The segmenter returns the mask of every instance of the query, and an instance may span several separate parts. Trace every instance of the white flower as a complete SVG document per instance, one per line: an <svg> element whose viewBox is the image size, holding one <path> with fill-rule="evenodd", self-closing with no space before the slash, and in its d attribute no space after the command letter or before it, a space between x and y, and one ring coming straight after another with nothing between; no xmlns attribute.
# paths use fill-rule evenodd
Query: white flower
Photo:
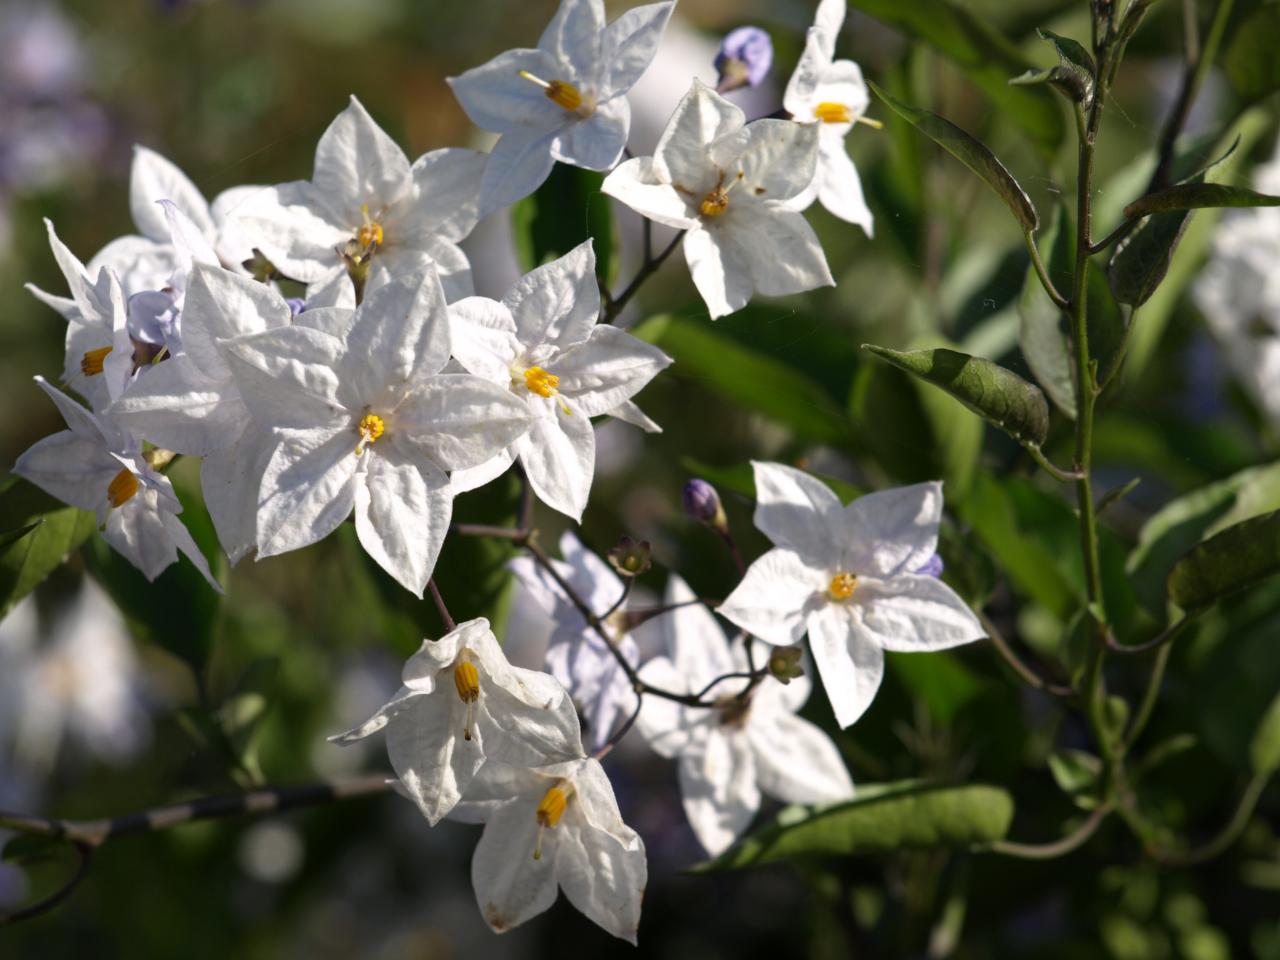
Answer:
<svg viewBox="0 0 1280 960"><path fill-rule="evenodd" d="M484 162L483 156L471 150L451 148L428 152L412 164L353 95L349 106L330 124L317 145L312 180L294 181L261 190L241 205L233 221L284 275L319 288L343 280L346 270L342 252L348 248L372 253L368 290L389 280L419 273L433 262L450 300L472 293L470 265L457 244L477 224L476 203Z"/></svg>
<svg viewBox="0 0 1280 960"><path fill-rule="evenodd" d="M652 220L687 232L682 243L693 281L714 319L744 307L755 292L776 297L834 284L817 237L802 215L786 205L813 180L818 151L818 124L766 119L746 125L743 111L697 80L678 106L651 157L634 158L622 164L606 178L602 190Z"/></svg>
<svg viewBox="0 0 1280 960"><path fill-rule="evenodd" d="M718 610L729 620L771 644L794 644L808 631L811 651L840 726L850 726L869 706L882 680L885 650L908 652L940 650L986 637L980 624L963 600L938 577L916 573L935 555L942 504L941 483L931 482L869 494L844 507L826 485L799 470L778 464L753 462L757 499L754 523L776 546L753 563L741 583Z"/></svg>
<svg viewBox="0 0 1280 960"><path fill-rule="evenodd" d="M647 861L642 838L623 822L610 782L598 760L584 759L533 769L494 763L486 764L450 818L486 824L472 861L472 880L480 910L493 931L504 933L549 909L561 888L573 906L608 932L635 945L643 895L647 880Z"/></svg>
<svg viewBox="0 0 1280 960"><path fill-rule="evenodd" d="M75 594L46 621L39 614L34 596L25 598L0 623L0 744L10 739L19 765L46 770L53 764L63 740L79 741L97 758L120 763L135 755L148 740L149 725L144 704L140 666L125 621L102 589L86 577Z"/></svg>
<svg viewBox="0 0 1280 960"><path fill-rule="evenodd" d="M593 170L608 170L616 164L627 144L631 112L625 95L649 66L675 2L665 2L632 8L606 27L602 0L564 0L534 49L513 49L448 81L464 110L476 125L501 135L488 159L481 188L481 216L535 192L558 161Z"/></svg>
<svg viewBox="0 0 1280 960"><path fill-rule="evenodd" d="M535 419L532 428L501 456L476 471L454 477L455 491L471 490L501 473L518 457L534 492L545 504L579 521L586 506L595 470L595 436L590 417L605 414L627 414L619 409L672 361L661 350L611 326L597 325L600 303L592 245L590 239L562 257L527 274L499 302L481 297L466 298L450 306L453 354L466 370L501 386L527 405Z"/></svg>
<svg viewBox="0 0 1280 960"><path fill-rule="evenodd" d="M747 829L760 806L762 792L788 803L813 804L843 801L853 796L853 785L834 744L819 728L795 715L809 695L811 683L803 676L784 685L768 676L742 701L736 696L748 683L742 678L724 681L706 694L718 702L712 709L693 707L655 696L647 696L636 723L641 733L657 753L677 760L683 805L697 838L712 856L722 852ZM699 694L717 677L749 670L742 643L730 644L714 616L700 603L684 581L673 574L668 582L665 605L678 607L664 616L667 656L648 661L639 673L642 679L659 688L681 694Z"/></svg>
<svg viewBox="0 0 1280 960"><path fill-rule="evenodd" d="M629 716L638 703L636 693L614 652L588 623L550 575L529 557L517 557L508 564L523 588L547 612L554 624L546 656L547 668L568 691L583 714L591 744L597 748L607 741L620 719ZM585 548L574 533L566 531L559 540L563 561L552 560L552 566L598 616L613 608L625 591L620 579L605 562ZM639 650L633 637L625 630L625 604L607 619L604 627L617 644L617 650L633 668L639 663Z"/></svg>
<svg viewBox="0 0 1280 960"><path fill-rule="evenodd" d="M259 559L306 546L328 535L354 511L357 536L369 555L405 587L421 597L433 568L451 518L452 496L446 471L474 466L489 459L530 427L528 407L505 389L466 374L437 375L450 359L449 327L443 291L431 265L425 274L389 283L369 295L343 328L330 332L297 324L227 340L220 347L229 359L242 399L259 425L274 432L276 444L267 462L258 498L257 541ZM336 308L322 312L336 318L347 313Z"/></svg>
<svg viewBox="0 0 1280 960"><path fill-rule="evenodd" d="M833 60L836 41L846 13L846 0L821 0L813 27L808 30L804 51L784 95L784 107L799 122L819 121L818 157L814 179L790 204L796 210L804 210L816 199L836 217L862 227L868 236L872 235L873 219L864 197L859 175L845 148L845 138L869 106L869 93L857 63L846 60Z"/></svg>
<svg viewBox="0 0 1280 960"><path fill-rule="evenodd" d="M151 467L143 456L139 439L118 427L110 418L93 414L37 376L37 384L51 397L70 429L48 437L36 443L19 457L12 471L70 505L94 512L105 540L151 580L177 559L178 550L187 555L214 588L221 592L204 556L177 515L183 510L168 478Z"/></svg>
<svg viewBox="0 0 1280 960"><path fill-rule="evenodd" d="M169 451L203 457L201 475L204 498L220 540L233 564L255 547L257 536L257 505L260 482L276 443L269 430L253 423L231 369L218 347L219 341L287 326L293 322L288 304L275 290L250 278L198 263L192 269L182 312L183 339L176 354L154 366L109 408L110 415L123 425ZM295 321L300 324L346 326L351 312L319 310L302 313Z"/></svg>
<svg viewBox="0 0 1280 960"><path fill-rule="evenodd" d="M462 623L438 641L426 640L404 666L401 689L365 723L332 740L346 745L386 728L388 755L400 781L432 825L450 812L487 761L503 762L518 766L539 766L571 760L583 756L578 718L564 689L548 674L514 667L507 660L484 618Z"/></svg>

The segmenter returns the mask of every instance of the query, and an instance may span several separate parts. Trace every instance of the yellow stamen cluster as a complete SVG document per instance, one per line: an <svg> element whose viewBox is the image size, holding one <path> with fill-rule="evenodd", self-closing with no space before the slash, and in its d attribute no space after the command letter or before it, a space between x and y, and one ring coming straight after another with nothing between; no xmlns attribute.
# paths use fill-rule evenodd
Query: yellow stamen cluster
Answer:
<svg viewBox="0 0 1280 960"><path fill-rule="evenodd" d="M558 392L560 378L541 367L533 366L524 371L524 378L525 386L529 391L545 398L554 397Z"/></svg>
<svg viewBox="0 0 1280 960"><path fill-rule="evenodd" d="M464 729L464 739L470 741L472 737L471 730L474 719L474 705L478 701L480 693L480 685L478 669L465 652L457 662L454 668L453 673L456 691L461 701L467 705L467 714Z"/></svg>
<svg viewBox="0 0 1280 960"><path fill-rule="evenodd" d="M541 858L542 831L555 827L565 812L572 788L566 781L561 781L546 791L535 812L538 828L538 832L533 856L536 861Z"/></svg>
<svg viewBox="0 0 1280 960"><path fill-rule="evenodd" d="M836 102L820 102L814 109L815 119L825 123L851 123L852 119L849 107L845 104Z"/></svg>
<svg viewBox="0 0 1280 960"><path fill-rule="evenodd" d="M542 88L545 96L566 111L588 118L594 111L595 104L593 99L587 97L573 84L559 80L547 81L525 70L519 70L520 77Z"/></svg>
<svg viewBox="0 0 1280 960"><path fill-rule="evenodd" d="M831 578L827 591L830 598L837 601L843 601L849 599L854 593L857 587L858 579L855 575L847 572L840 572Z"/></svg>
<svg viewBox="0 0 1280 960"><path fill-rule="evenodd" d="M371 413L365 415L360 421L357 428L361 439L355 449L355 456L362 455L367 444L375 442L385 433L386 425L382 417L376 414Z"/></svg>
<svg viewBox="0 0 1280 960"><path fill-rule="evenodd" d="M109 483L107 492L109 504L114 508L119 508L132 497L136 494L139 488L139 483L136 476L126 468L120 470Z"/></svg>
<svg viewBox="0 0 1280 960"><path fill-rule="evenodd" d="M80 366L82 373L87 376L92 376L102 374L104 367L104 361L107 355L112 352L112 347L104 347L88 351L83 355Z"/></svg>
<svg viewBox="0 0 1280 960"><path fill-rule="evenodd" d="M362 248L378 247L382 245L385 239L382 225L370 216L368 205L364 203L361 208L364 222L357 232L355 237Z"/></svg>
<svg viewBox="0 0 1280 960"><path fill-rule="evenodd" d="M722 186L717 186L702 199L699 206L701 214L705 217L718 217L727 211L729 204L728 191Z"/></svg>

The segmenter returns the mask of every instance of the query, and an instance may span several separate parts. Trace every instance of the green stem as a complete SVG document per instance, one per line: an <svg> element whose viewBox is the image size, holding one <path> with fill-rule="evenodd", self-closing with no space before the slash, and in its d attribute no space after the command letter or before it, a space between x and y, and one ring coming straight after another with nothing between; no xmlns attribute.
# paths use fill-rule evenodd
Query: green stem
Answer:
<svg viewBox="0 0 1280 960"><path fill-rule="evenodd" d="M1168 850L1157 846L1149 846L1148 851L1153 858L1168 866L1191 866L1204 862L1221 854L1237 841L1246 828L1270 778L1270 773L1260 771L1250 780L1232 817L1217 835L1203 845L1183 851Z"/></svg>
<svg viewBox="0 0 1280 960"><path fill-rule="evenodd" d="M1044 290L1054 304L1061 310L1068 310L1068 301L1059 292L1049 276L1031 231L1024 229L1024 238L1030 257L1033 266Z"/></svg>
<svg viewBox="0 0 1280 960"><path fill-rule="evenodd" d="M1097 809L1071 833L1057 841L1045 844L1028 844L1011 841L996 841L983 851L1024 859L1056 859L1074 851L1084 844L1099 828L1111 811L1107 805Z"/></svg>
<svg viewBox="0 0 1280 960"><path fill-rule="evenodd" d="M1144 730L1154 711L1172 647L1166 645L1161 647L1153 663L1145 695L1138 711L1131 723L1125 739L1126 750L1132 746Z"/></svg>

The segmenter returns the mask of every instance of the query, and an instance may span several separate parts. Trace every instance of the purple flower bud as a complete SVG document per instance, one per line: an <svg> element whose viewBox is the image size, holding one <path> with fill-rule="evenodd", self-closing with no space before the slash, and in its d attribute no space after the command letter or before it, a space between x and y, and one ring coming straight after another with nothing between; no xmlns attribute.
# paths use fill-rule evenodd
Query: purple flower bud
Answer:
<svg viewBox="0 0 1280 960"><path fill-rule="evenodd" d="M693 478L686 483L682 494L684 510L691 519L709 526L723 533L728 530L727 521L718 493L712 485L701 479Z"/></svg>
<svg viewBox="0 0 1280 960"><path fill-rule="evenodd" d="M937 578L941 576L944 570L944 564L940 555L936 553L931 558L913 572L917 575L930 576Z"/></svg>
<svg viewBox="0 0 1280 960"><path fill-rule="evenodd" d="M773 56L772 42L768 33L758 27L748 26L734 29L723 38L714 63L719 74L718 91L722 93L744 86L755 87L763 81L771 68Z"/></svg>
<svg viewBox="0 0 1280 960"><path fill-rule="evenodd" d="M286 298L286 303L288 304L292 317L296 317L307 309L303 298Z"/></svg>

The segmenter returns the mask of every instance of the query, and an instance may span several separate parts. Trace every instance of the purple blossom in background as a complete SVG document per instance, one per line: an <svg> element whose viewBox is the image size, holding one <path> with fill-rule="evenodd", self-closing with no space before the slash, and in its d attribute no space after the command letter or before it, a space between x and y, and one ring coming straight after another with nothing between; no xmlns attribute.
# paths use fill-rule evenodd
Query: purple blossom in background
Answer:
<svg viewBox="0 0 1280 960"><path fill-rule="evenodd" d="M927 561L914 571L915 575L928 576L940 578L944 570L944 564L940 555L935 552Z"/></svg>
<svg viewBox="0 0 1280 960"><path fill-rule="evenodd" d="M288 305L292 316L296 317L305 311L306 307L305 301L301 298L296 297L285 299Z"/></svg>
<svg viewBox="0 0 1280 960"><path fill-rule="evenodd" d="M768 33L758 27L747 26L734 29L724 37L715 60L715 65L719 75L717 90L722 93L745 86L756 87L765 79L772 65L773 51L771 39Z"/></svg>

